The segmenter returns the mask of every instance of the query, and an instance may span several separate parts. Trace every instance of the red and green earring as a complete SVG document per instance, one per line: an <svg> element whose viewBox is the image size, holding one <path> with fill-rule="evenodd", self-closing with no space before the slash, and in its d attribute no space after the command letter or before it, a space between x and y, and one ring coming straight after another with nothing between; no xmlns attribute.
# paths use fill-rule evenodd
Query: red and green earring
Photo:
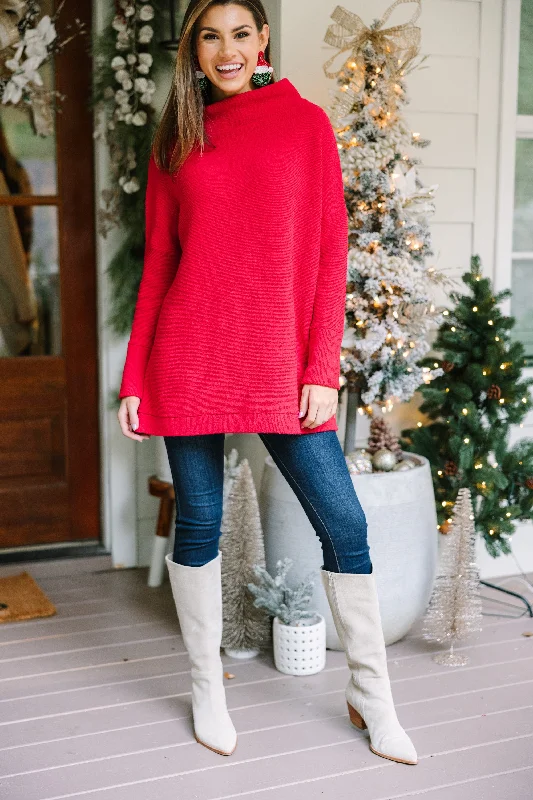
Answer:
<svg viewBox="0 0 533 800"><path fill-rule="evenodd" d="M204 73L200 68L199 62L196 56L194 60L195 64L196 77L201 91L206 91L209 83L207 78Z"/></svg>
<svg viewBox="0 0 533 800"><path fill-rule="evenodd" d="M270 83L273 71L273 67L265 60L263 51L259 51L257 65L252 76L252 81L257 87L262 87Z"/></svg>

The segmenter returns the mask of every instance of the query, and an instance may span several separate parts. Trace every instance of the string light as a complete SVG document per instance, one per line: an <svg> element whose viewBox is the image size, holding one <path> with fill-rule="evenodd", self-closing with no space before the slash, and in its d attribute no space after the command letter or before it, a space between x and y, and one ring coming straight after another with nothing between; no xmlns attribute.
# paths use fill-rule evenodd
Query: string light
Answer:
<svg viewBox="0 0 533 800"><path fill-rule="evenodd" d="M420 422L417 422L417 427L420 427L418 428L422 427L422 422L418 421Z"/></svg>
<svg viewBox="0 0 533 800"><path fill-rule="evenodd" d="M468 414L468 410L465 408L463 408L462 411L463 415L467 416L466 415Z"/></svg>
<svg viewBox="0 0 533 800"><path fill-rule="evenodd" d="M475 312L479 311L478 310L478 307L476 306L474 306L472 310Z"/></svg>
<svg viewBox="0 0 533 800"><path fill-rule="evenodd" d="M494 324L493 320L488 320L488 323L487 324L492 326Z"/></svg>
<svg viewBox="0 0 533 800"><path fill-rule="evenodd" d="M468 437L465 437L463 441L464 441L464 443L468 444L470 440L469 439Z"/></svg>
<svg viewBox="0 0 533 800"><path fill-rule="evenodd" d="M500 341L500 337L497 336L493 338L495 338L495 341Z"/></svg>
<svg viewBox="0 0 533 800"><path fill-rule="evenodd" d="M504 404L505 401L504 398L502 398L499 400L500 404Z"/></svg>

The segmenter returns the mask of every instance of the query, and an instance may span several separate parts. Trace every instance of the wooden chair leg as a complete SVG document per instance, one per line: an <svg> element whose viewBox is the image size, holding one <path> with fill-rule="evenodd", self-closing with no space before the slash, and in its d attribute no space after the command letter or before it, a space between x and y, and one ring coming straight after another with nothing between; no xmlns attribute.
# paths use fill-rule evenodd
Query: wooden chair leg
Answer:
<svg viewBox="0 0 533 800"><path fill-rule="evenodd" d="M148 488L151 495L160 498L159 511L153 545L151 562L148 579L148 586L155 587L160 586L163 582L165 562L164 561L171 529L175 500L173 484L159 479L154 475L148 479Z"/></svg>

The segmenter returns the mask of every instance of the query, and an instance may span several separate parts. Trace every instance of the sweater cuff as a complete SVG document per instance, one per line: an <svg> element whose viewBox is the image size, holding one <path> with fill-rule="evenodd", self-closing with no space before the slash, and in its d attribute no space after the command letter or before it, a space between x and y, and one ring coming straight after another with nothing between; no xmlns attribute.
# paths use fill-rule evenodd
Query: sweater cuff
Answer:
<svg viewBox="0 0 533 800"><path fill-rule="evenodd" d="M119 399L129 396L137 396L142 400L144 380L144 375L151 350L151 346L135 345L130 341L128 344L121 384L118 396Z"/></svg>
<svg viewBox="0 0 533 800"><path fill-rule="evenodd" d="M309 341L309 359L302 378L302 384L311 384L328 386L340 390L340 354L343 332L339 333L329 328L315 328L311 327Z"/></svg>

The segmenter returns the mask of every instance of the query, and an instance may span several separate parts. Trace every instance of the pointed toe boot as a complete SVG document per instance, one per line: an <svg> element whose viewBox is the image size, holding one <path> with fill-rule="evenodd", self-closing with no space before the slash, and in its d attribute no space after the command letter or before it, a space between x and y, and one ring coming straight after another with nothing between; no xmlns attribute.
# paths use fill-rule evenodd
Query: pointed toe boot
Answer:
<svg viewBox="0 0 533 800"><path fill-rule="evenodd" d="M413 765L417 763L417 754L413 743L398 721L393 700L387 666L387 660L374 573L366 574L337 573L321 570L321 575L337 632L345 653L351 674L345 693L350 720L358 729L368 729L370 740L370 748L375 754L402 763Z"/></svg>
<svg viewBox="0 0 533 800"><path fill-rule="evenodd" d="M200 744L222 755L232 755L237 743L237 734L227 709L223 676L223 666L220 653L222 625L221 555L220 550L217 557L203 566L195 567L178 564L167 554L166 559L173 596L184 642L191 665L192 689L192 706L195 738Z"/></svg>

